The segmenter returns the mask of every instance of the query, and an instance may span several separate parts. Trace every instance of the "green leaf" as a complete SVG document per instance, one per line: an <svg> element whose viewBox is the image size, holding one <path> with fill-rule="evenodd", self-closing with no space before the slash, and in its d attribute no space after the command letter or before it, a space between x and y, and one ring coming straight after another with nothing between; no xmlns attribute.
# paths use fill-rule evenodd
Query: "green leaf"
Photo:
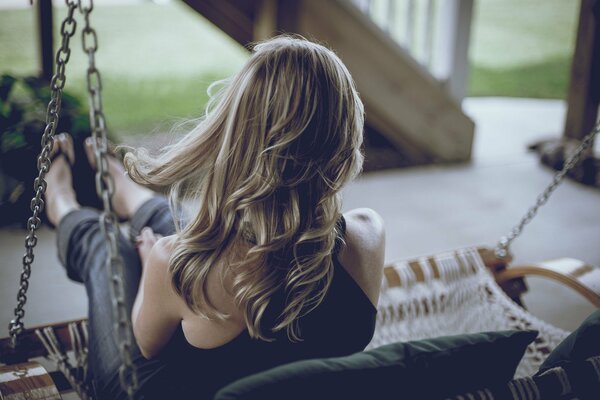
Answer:
<svg viewBox="0 0 600 400"><path fill-rule="evenodd" d="M3 133L0 144L2 149L2 152L5 153L9 151L23 148L27 146L27 143L24 136L21 132L13 131L8 131Z"/></svg>
<svg viewBox="0 0 600 400"><path fill-rule="evenodd" d="M0 77L0 101L2 101L1 105L2 104L7 101L10 93L13 87L13 86L17 79L14 77L10 75L5 74Z"/></svg>

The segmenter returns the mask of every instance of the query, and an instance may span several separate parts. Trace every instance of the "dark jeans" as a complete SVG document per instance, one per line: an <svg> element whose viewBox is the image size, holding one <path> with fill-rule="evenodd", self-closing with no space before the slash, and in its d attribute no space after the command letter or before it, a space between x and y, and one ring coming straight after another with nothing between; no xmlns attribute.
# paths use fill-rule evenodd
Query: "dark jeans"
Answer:
<svg viewBox="0 0 600 400"><path fill-rule="evenodd" d="M85 285L88 297L89 337L89 356L88 360L90 371L99 398L117 399L126 397L119 387L118 371L121 361L118 348L113 331L113 316L110 292L110 279L107 262L107 247L98 221L99 210L83 208L70 213L63 218L58 226L57 239L60 260L65 267L69 278ZM165 236L173 234L175 230L167 201L161 197L155 197L143 204L130 221L130 237L134 239L144 226L151 227L155 233ZM125 301L130 315L140 282L142 269L139 256L134 244L120 233L118 237L118 248L124 263L124 279ZM134 341L131 356L141 374L161 368L161 361L144 359Z"/></svg>

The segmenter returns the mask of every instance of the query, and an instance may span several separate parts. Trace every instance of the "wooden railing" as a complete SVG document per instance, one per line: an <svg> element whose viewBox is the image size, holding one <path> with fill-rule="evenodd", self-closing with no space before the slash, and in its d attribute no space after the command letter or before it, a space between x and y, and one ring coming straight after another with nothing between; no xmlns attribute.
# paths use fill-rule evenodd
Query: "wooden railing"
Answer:
<svg viewBox="0 0 600 400"><path fill-rule="evenodd" d="M417 61L445 86L452 96L460 102L466 93L468 75L468 54L473 6L474 0L353 0L351 1Z"/></svg>

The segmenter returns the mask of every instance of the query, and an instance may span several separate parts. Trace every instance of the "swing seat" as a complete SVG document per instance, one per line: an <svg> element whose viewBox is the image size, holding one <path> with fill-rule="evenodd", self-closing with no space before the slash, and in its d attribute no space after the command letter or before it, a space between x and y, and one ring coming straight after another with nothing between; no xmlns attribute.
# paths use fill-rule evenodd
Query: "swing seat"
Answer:
<svg viewBox="0 0 600 400"><path fill-rule="evenodd" d="M535 317L522 307L520 297L527 289L523 278L527 275L540 275L555 279L578 291L595 305L600 306L600 270L576 260L558 262L552 261L528 266L507 268L506 263L495 257L493 251L485 248L468 248L412 260L396 262L386 267L384 283L378 306L377 324L374 336L368 348L372 348L398 341L409 341L441 336L488 331L533 329L539 331L538 337L528 348L516 372L516 378L528 376L535 373L548 355L570 332L553 326Z"/></svg>
<svg viewBox="0 0 600 400"><path fill-rule="evenodd" d="M386 266L378 308L377 323L373 339L367 348L373 348L393 342L416 340L433 337L485 331L534 329L539 331L539 336L528 348L516 372L516 378L529 376L536 373L548 354L570 333L542 321L532 315L519 305L521 294L527 290L522 278L530 274L552 278L578 291L595 305L600 307L600 270L577 260L567 259L523 266L507 267L505 262L495 257L493 251L485 248L468 248L417 259L395 262ZM76 365L58 366L62 372L51 372L50 376L60 385L61 391L85 381L85 356L87 352L87 320L75 320L52 325L28 329L22 333L19 347L14 351L10 346L10 338L0 339L0 362L10 364L21 363L33 358L46 357L60 361L67 352L73 352ZM0 393L19 384L17 380L12 380L0 387ZM8 369L16 367L9 364Z"/></svg>
<svg viewBox="0 0 600 400"><path fill-rule="evenodd" d="M0 398L8 400L32 399L49 400L61 400L61 396L52 378L45 368L36 362L28 362L14 365L0 366Z"/></svg>

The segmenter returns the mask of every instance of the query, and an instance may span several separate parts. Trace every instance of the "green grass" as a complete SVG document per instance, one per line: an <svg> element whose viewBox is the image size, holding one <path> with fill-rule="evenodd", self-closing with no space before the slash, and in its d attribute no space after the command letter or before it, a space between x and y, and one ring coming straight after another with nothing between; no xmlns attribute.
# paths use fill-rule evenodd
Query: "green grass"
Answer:
<svg viewBox="0 0 600 400"><path fill-rule="evenodd" d="M470 49L471 73L469 96L501 96L547 98L565 98L570 76L570 64L574 49L578 19L579 2L560 0L480 0L475 3Z"/></svg>
<svg viewBox="0 0 600 400"><path fill-rule="evenodd" d="M109 127L116 135L141 134L158 129L168 130L170 121L201 115L207 99L206 88L212 81L226 77L238 70L248 57L247 51L181 2L176 1L166 5L156 5L149 2L130 6L99 6L93 11L92 22L98 31L99 45L97 64L103 76L105 109ZM478 0L475 4L470 55L472 65L469 92L470 96L500 96L554 98L564 98L568 84L570 65L575 37L579 2L562 0ZM37 47L33 14L31 10L0 10L0 73L7 72L20 75L35 74L37 67ZM72 41L73 55L67 67L67 89L84 97L86 59L81 51L80 26ZM57 30L65 13L64 7L55 10L55 26ZM57 43L60 38L58 34L54 37Z"/></svg>
<svg viewBox="0 0 600 400"><path fill-rule="evenodd" d="M571 60L566 57L548 60L543 62L510 67L502 67L498 68L481 66L473 66L471 72L469 96L496 96L542 98L564 98L568 88Z"/></svg>
<svg viewBox="0 0 600 400"><path fill-rule="evenodd" d="M148 133L157 129L168 130L170 123L183 118L194 118L202 115L208 96L206 92L208 85L213 81L223 77L215 71L209 71L196 75L178 79L158 76L144 79L138 79L121 76L112 77L105 73L104 83L106 87L103 99L109 130L117 136ZM75 92L82 97L86 96L84 80L76 80L73 85Z"/></svg>
<svg viewBox="0 0 600 400"><path fill-rule="evenodd" d="M572 56L576 32L579 6L579 1L557 0L476 0L474 5L469 53L471 68L468 96L496 96L558 98L565 97L570 68L569 60ZM416 52L419 56L423 50L426 1L416 1L414 43ZM402 43L406 35L407 1L398 1L396 9L396 18L391 35ZM373 0L372 15L379 24L386 26L387 16L387 0ZM440 5L443 1L437 1L434 10L435 14L441 12ZM431 56L435 64L436 53Z"/></svg>
<svg viewBox="0 0 600 400"><path fill-rule="evenodd" d="M206 91L209 83L229 76L239 69L248 57L248 52L207 21L179 1L163 6L147 3L131 6L114 6L96 7L92 16L92 22L98 33L99 48L97 56L97 63L103 79L103 100L109 128L116 136L146 133L159 127L168 131L170 121L201 116L208 97ZM0 10L0 73L11 73L20 75L35 74L37 67L37 55L33 14L28 10ZM78 25L78 31L71 41L72 56L67 66L67 89L81 96L85 96L85 72L87 60L81 49L80 33L82 26ZM65 13L65 8L57 8L54 13L56 31ZM55 44L61 36L55 33Z"/></svg>

